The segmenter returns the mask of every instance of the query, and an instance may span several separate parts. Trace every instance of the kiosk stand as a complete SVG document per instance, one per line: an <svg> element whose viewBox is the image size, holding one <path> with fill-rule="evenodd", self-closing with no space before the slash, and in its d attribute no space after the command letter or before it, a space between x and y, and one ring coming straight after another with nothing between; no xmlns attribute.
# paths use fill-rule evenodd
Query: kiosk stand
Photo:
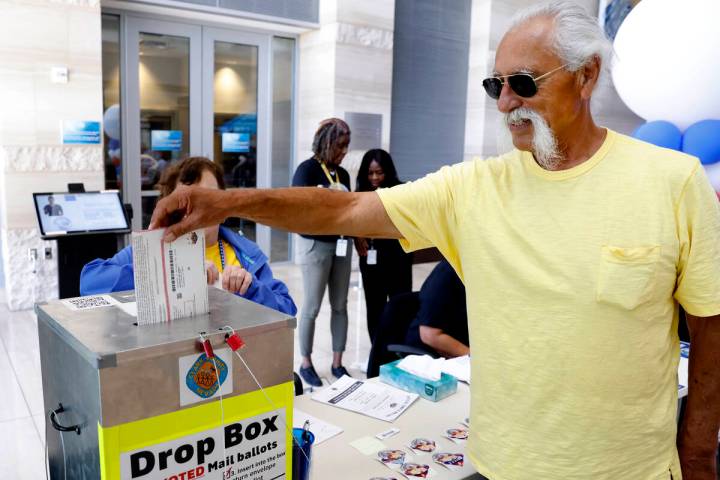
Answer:
<svg viewBox="0 0 720 480"><path fill-rule="evenodd" d="M79 285L80 274L84 265L97 258L110 258L124 246L124 235L130 232L128 212L124 209L118 191L85 192L82 184L68 184L68 192L38 193L33 194L42 238L46 240L57 240L59 298L68 298L80 296Z"/></svg>
<svg viewBox="0 0 720 480"><path fill-rule="evenodd" d="M51 479L96 480L140 479L144 480L241 479L267 480L291 477L291 435L286 426L292 426L293 383L292 379L294 318L213 287L209 289L210 313L160 324L138 326L126 305L133 300L133 292L47 302L36 307L38 322L49 470ZM232 328L246 344L235 355L225 341ZM208 359L199 340L201 332L214 348L214 357ZM263 388L259 390L253 375Z"/></svg>
<svg viewBox="0 0 720 480"><path fill-rule="evenodd" d="M123 235L128 232L118 233L94 233L61 236L47 239L57 239L58 276L59 298L72 298L80 295L79 286L80 275L84 265L97 258L109 258L113 256L124 247Z"/></svg>

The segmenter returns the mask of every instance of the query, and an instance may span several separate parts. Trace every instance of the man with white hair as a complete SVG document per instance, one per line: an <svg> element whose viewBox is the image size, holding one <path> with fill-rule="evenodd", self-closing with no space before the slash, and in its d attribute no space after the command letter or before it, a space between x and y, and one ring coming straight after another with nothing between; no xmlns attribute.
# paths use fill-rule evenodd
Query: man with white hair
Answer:
<svg viewBox="0 0 720 480"><path fill-rule="evenodd" d="M558 1L521 12L498 46L493 76L482 82L489 96L496 100L516 149L499 157L448 166L418 181L373 193L340 193L311 188L224 192L183 187L157 205L152 226L166 226L171 213L182 210L186 218L168 229L166 239L234 215L302 233L398 238L408 251L436 245L458 273L466 285L472 362L470 459L479 472L491 480L560 479L646 480L657 479L716 480L715 458L720 411L720 206L698 160L680 153L655 147L595 125L589 102L611 48L594 19L573 3ZM676 441L677 368L679 348L677 332L679 304L686 310L692 340L688 402L684 422Z"/></svg>

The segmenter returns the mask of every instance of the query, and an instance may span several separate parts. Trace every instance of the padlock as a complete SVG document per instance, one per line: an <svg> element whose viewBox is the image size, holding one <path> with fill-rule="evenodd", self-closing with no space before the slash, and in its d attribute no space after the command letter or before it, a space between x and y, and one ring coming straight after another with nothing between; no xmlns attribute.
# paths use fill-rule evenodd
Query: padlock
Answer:
<svg viewBox="0 0 720 480"><path fill-rule="evenodd" d="M231 349L234 352L245 346L245 343L241 337L237 333L233 331L233 333L228 335L225 341Z"/></svg>

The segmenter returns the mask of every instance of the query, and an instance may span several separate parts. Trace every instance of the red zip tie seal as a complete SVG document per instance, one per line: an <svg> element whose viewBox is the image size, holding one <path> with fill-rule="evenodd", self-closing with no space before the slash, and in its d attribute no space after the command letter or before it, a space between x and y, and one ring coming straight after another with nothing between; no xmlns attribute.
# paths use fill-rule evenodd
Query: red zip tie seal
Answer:
<svg viewBox="0 0 720 480"><path fill-rule="evenodd" d="M208 359L211 359L215 357L214 353L213 348L209 339L205 337L203 333L200 333L200 341L205 354Z"/></svg>

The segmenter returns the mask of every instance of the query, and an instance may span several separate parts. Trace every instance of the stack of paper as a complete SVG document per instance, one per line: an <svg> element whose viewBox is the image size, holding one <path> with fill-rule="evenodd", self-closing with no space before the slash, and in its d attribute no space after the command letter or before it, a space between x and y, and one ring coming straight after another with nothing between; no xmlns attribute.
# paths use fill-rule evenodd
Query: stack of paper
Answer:
<svg viewBox="0 0 720 480"><path fill-rule="evenodd" d="M442 368L443 372L455 377L459 380L470 384L470 356L466 355L460 357L456 357L445 361Z"/></svg>
<svg viewBox="0 0 720 480"><path fill-rule="evenodd" d="M293 415L293 428L303 428L306 421L309 422L308 430L315 436L315 445L319 444L343 432L342 428L332 424L323 421L297 408L294 408Z"/></svg>

